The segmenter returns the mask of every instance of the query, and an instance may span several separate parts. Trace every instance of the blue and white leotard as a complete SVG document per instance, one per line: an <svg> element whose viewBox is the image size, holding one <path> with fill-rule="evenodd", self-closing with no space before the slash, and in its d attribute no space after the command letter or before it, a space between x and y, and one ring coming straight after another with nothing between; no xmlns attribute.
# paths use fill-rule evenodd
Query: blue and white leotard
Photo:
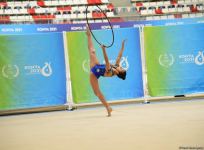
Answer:
<svg viewBox="0 0 204 150"><path fill-rule="evenodd" d="M91 72L97 77L97 80L100 76L104 76L104 75L106 71L106 65L104 64L99 64L95 65L95 66L91 68ZM109 70L107 71L109 72L113 73L111 74L114 75L113 67L115 69L119 66L117 65L111 65Z"/></svg>
<svg viewBox="0 0 204 150"><path fill-rule="evenodd" d="M91 72L98 78L101 76L105 76L104 75L106 71L106 65L104 64L99 64L95 65L95 66L91 68Z"/></svg>

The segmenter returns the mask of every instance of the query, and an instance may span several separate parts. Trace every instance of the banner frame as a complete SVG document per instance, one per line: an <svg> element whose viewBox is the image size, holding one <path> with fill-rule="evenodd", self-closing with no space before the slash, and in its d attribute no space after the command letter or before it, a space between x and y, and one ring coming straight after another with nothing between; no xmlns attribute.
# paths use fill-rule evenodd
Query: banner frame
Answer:
<svg viewBox="0 0 204 150"><path fill-rule="evenodd" d="M144 34L143 30L144 28L142 25L140 28L139 26L140 40L141 56L141 63L142 71L143 87L144 96L143 100L144 98L144 103L148 103L149 101L146 99L149 97L147 83L147 75L146 60L145 50L144 43Z"/></svg>
<svg viewBox="0 0 204 150"><path fill-rule="evenodd" d="M69 57L68 50L67 40L66 33L68 32L63 32L63 35L64 49L65 65L66 69L65 67L66 77L66 100L67 98L66 102L65 106L66 105L68 110L72 110L73 108L74 103L73 100L72 89L72 85L70 71Z"/></svg>

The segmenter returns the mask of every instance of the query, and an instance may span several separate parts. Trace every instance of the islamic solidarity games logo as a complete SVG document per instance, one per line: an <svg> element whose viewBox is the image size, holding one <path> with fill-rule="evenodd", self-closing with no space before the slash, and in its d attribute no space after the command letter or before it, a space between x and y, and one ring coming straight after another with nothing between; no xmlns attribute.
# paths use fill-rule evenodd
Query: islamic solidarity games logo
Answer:
<svg viewBox="0 0 204 150"><path fill-rule="evenodd" d="M197 56L195 58L195 63L198 65L203 65L204 63L204 51L202 52L203 51L199 51Z"/></svg>
<svg viewBox="0 0 204 150"><path fill-rule="evenodd" d="M52 75L53 73L52 66L51 68L51 63L49 62L45 62L43 67L41 67L41 66L37 64L33 65L28 65L24 66L24 70L26 71L26 75L43 75L44 77L48 77Z"/></svg>
<svg viewBox="0 0 204 150"><path fill-rule="evenodd" d="M10 79L14 79L14 78L18 77L19 73L19 67L17 65L13 65L9 64L8 65L4 65L2 69L2 73L3 77Z"/></svg>
<svg viewBox="0 0 204 150"><path fill-rule="evenodd" d="M174 61L175 61L173 55L172 54L168 54L164 53L166 54L161 54L159 57L159 64L162 66L167 68L173 65Z"/></svg>
<svg viewBox="0 0 204 150"><path fill-rule="evenodd" d="M48 77L52 75L52 72L51 63L45 62L45 64L42 68L41 70L41 74L46 77Z"/></svg>

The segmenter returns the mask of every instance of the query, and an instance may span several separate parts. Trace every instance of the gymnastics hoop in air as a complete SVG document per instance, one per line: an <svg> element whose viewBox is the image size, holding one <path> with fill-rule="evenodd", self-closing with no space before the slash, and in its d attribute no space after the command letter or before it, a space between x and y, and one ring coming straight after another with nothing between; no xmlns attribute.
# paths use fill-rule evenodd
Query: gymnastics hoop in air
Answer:
<svg viewBox="0 0 204 150"><path fill-rule="evenodd" d="M108 23L111 29L112 35L112 41L110 45L105 45L100 42L99 41L95 36L92 31L90 27L90 24L89 23L87 13L88 15L88 6L87 4L86 11L86 21L89 29L93 37L98 44L102 46L102 45L106 47L107 48L111 48L109 47L113 46L115 38L115 37L112 25L109 20L107 16L101 8L97 5L95 5L103 14L108 21Z"/></svg>

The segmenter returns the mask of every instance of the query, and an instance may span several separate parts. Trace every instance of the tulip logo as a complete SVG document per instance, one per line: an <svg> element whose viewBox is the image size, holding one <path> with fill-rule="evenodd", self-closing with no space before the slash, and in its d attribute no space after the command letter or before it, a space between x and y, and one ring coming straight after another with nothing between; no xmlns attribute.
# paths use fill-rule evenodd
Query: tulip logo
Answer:
<svg viewBox="0 0 204 150"><path fill-rule="evenodd" d="M41 74L46 77L48 77L52 75L52 72L51 63L45 62L45 64L42 68L41 70Z"/></svg>
<svg viewBox="0 0 204 150"><path fill-rule="evenodd" d="M198 65L203 65L204 63L204 53L203 55L204 52L200 51L199 51L197 56L195 58L195 63Z"/></svg>
<svg viewBox="0 0 204 150"><path fill-rule="evenodd" d="M120 63L120 65L123 69L128 70L129 66L128 59L128 57L122 57Z"/></svg>

